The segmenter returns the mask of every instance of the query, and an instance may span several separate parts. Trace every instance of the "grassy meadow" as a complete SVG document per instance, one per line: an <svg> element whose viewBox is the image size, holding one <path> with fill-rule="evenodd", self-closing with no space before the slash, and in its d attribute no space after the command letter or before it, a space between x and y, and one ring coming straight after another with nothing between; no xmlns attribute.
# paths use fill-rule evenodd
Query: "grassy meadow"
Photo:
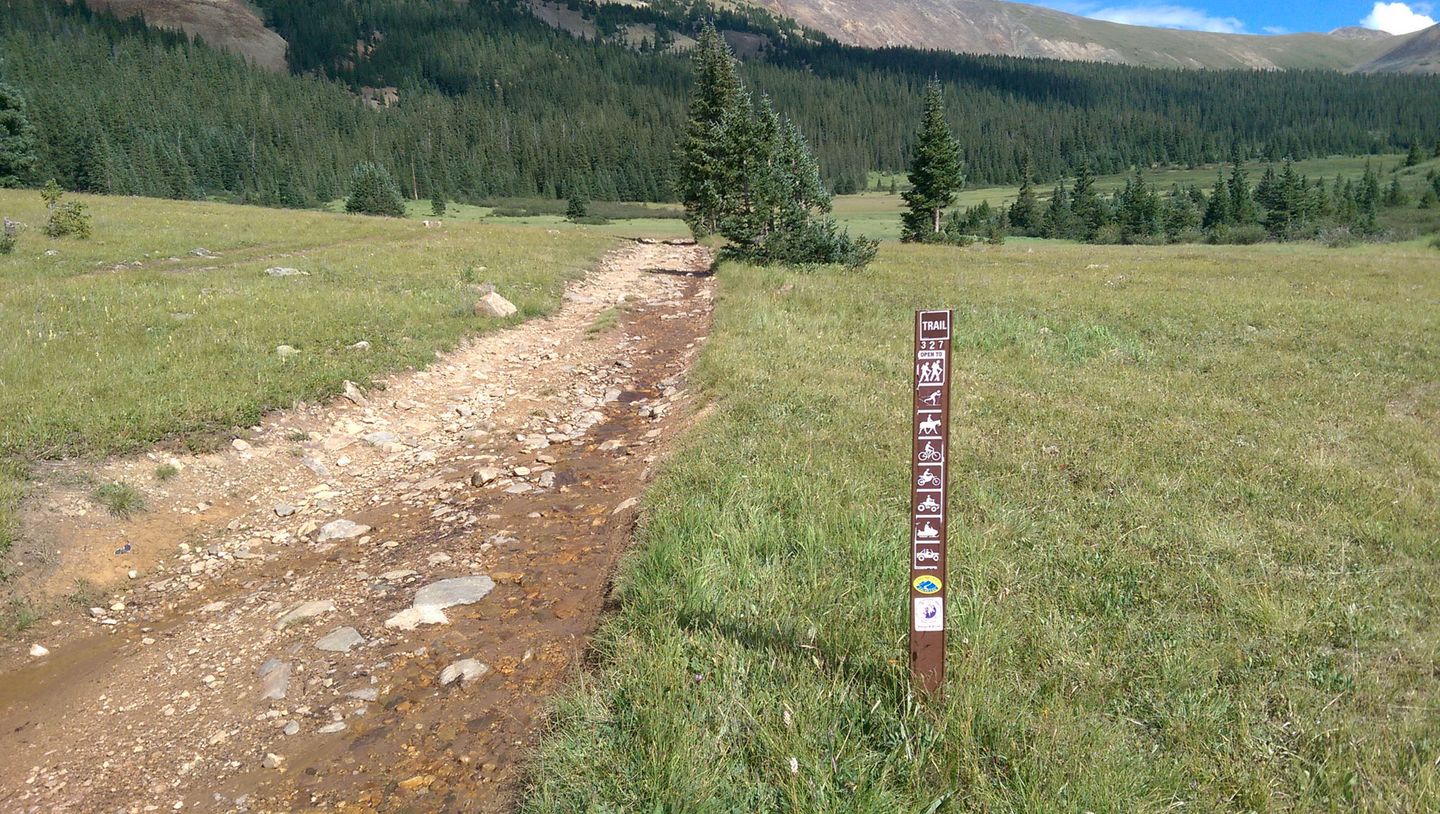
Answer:
<svg viewBox="0 0 1440 814"><path fill-rule="evenodd" d="M456 221L434 230L414 221L147 199L80 196L95 216L91 240L46 238L44 207L36 191L0 190L0 213L28 224L14 253L0 257L0 443L0 550L6 547L28 460L40 457L124 452L169 439L200 446L214 442L216 430L254 424L264 411L337 393L346 378L360 382L387 371L425 364L463 335L546 313L557 307L566 281L583 273L615 241L593 231L506 227ZM473 316L474 283L491 282L521 310L518 316L502 322ZM270 267L293 267L306 275L275 278L264 273ZM282 344L299 351L286 357L276 351ZM348 349L364 339L369 350Z"/></svg>
<svg viewBox="0 0 1440 814"><path fill-rule="evenodd" d="M628 811L956 812L1423 811L1440 809L1440 599L1440 252L1420 246L1101 247L1021 243L960 249L885 244L871 272L855 275L722 266L716 325L696 375L716 407L664 469L648 495L639 539L617 576L618 607L596 639L596 665L561 702L533 772L525 812ZM911 311L940 305L956 308L948 683L943 699L923 702L909 690L905 652Z"/></svg>
<svg viewBox="0 0 1440 814"><path fill-rule="evenodd" d="M909 187L904 173L871 173L868 180L869 190L855 195L836 196L834 209L838 222L855 234L882 240L898 240L900 236L900 214L905 206L902 197L887 193L892 180L900 192ZM1360 178L1368 162L1381 174L1382 187L1388 185L1392 177L1399 177L1403 187L1411 197L1411 209L1425 183L1425 173L1431 169L1440 169L1440 159L1432 159L1410 168L1403 167L1404 155L1387 154L1370 156L1340 156L1296 161L1297 170L1313 179L1324 178L1328 186L1338 176ZM1215 180L1217 168L1229 176L1230 166L1226 164L1192 168L1172 167L1146 171L1146 178L1163 193L1173 185L1197 185L1208 193ZM987 201L993 207L1010 205L1018 197L1018 186L965 188L958 196L956 208L965 209ZM1108 195L1120 190L1131 173L1096 176L1095 190ZM1419 217L1386 209L1385 221L1397 221L1396 225L1433 225L1434 217ZM1267 166L1264 161L1251 161L1246 164L1252 185L1257 182ZM1036 193L1043 200L1048 200L1055 183L1035 184ZM1067 190L1073 183L1073 177L1066 180Z"/></svg>

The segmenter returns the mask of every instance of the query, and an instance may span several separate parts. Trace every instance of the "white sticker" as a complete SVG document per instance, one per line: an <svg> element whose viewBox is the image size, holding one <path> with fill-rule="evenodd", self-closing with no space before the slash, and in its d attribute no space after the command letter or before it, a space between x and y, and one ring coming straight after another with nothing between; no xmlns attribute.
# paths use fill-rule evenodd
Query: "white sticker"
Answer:
<svg viewBox="0 0 1440 814"><path fill-rule="evenodd" d="M914 601L914 606L912 623L914 631L923 632L935 632L944 630L944 618L943 599L939 597L916 597Z"/></svg>

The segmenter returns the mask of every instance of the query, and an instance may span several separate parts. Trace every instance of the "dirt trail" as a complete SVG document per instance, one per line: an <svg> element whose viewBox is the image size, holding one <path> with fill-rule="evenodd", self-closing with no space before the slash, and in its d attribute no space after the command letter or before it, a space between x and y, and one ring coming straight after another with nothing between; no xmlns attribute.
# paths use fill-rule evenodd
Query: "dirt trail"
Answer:
<svg viewBox="0 0 1440 814"><path fill-rule="evenodd" d="M619 250L569 293L558 315L473 340L424 371L400 375L356 399L276 413L223 453L177 458L179 473L152 502L152 511L126 523L80 514L80 491L66 491L63 467L43 475L48 486L26 512L27 529L48 539L78 541L51 570L52 583L81 573L120 574L124 590L99 599L86 618L43 623L0 651L0 811L91 811L507 810L549 694L573 674L602 608L610 574L630 534L634 503L660 452L688 415L685 374L710 324L709 254L701 247L638 243ZM100 476L132 479L170 456L149 455L109 462ZM51 652L38 658L27 653L34 642Z"/></svg>

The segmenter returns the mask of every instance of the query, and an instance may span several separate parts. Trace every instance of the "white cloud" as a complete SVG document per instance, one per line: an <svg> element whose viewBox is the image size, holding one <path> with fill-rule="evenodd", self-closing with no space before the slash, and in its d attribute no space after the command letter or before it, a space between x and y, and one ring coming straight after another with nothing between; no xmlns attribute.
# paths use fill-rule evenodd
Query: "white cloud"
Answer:
<svg viewBox="0 0 1440 814"><path fill-rule="evenodd" d="M1384 3L1376 1L1369 15L1361 20L1361 26L1384 31L1393 34L1402 34L1414 32L1435 25L1437 21L1428 15L1433 9L1427 4L1416 4L1412 5L1402 2Z"/></svg>
<svg viewBox="0 0 1440 814"><path fill-rule="evenodd" d="M1097 10L1080 12L1086 17L1131 25L1225 33L1241 33L1246 29L1243 21L1233 17L1215 17L1200 9L1184 6L1161 4L1101 8Z"/></svg>
<svg viewBox="0 0 1440 814"><path fill-rule="evenodd" d="M1291 33L1290 30L1282 26L1265 26L1261 28L1263 32L1270 35L1285 35Z"/></svg>

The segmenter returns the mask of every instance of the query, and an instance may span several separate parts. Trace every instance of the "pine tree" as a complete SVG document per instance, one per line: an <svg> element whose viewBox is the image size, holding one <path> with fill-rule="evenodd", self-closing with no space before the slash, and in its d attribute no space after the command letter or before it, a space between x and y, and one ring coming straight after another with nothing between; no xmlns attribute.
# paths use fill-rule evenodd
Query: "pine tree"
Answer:
<svg viewBox="0 0 1440 814"><path fill-rule="evenodd" d="M589 200L582 187L578 184L572 184L570 193L567 200L567 206L565 215L566 219L575 222L588 216Z"/></svg>
<svg viewBox="0 0 1440 814"><path fill-rule="evenodd" d="M346 211L352 213L400 217L405 214L404 203L400 192L389 172L383 166L370 162L365 162L356 166L352 176L352 182L350 194L346 202Z"/></svg>
<svg viewBox="0 0 1440 814"><path fill-rule="evenodd" d="M1076 178L1071 197L1072 229L1071 237L1088 241L1094 240L1098 236L1099 232L1109 221L1108 209L1105 203L1094 189L1094 176L1088 163L1082 163Z"/></svg>
<svg viewBox="0 0 1440 814"><path fill-rule="evenodd" d="M954 203L956 195L965 182L959 147L945 119L941 84L932 78L927 88L921 125L916 137L916 145L908 177L912 187L902 195L908 207L902 218L902 239L912 241L937 238L941 233L943 210Z"/></svg>
<svg viewBox="0 0 1440 814"><path fill-rule="evenodd" d="M1258 213L1253 195L1244 166L1244 162L1239 158L1238 149L1234 157L1232 173L1227 186L1229 201L1228 207L1229 213L1228 222L1237 225L1251 225L1258 222Z"/></svg>
<svg viewBox="0 0 1440 814"><path fill-rule="evenodd" d="M440 217L445 215L447 210L447 202L444 194L437 189L432 195L431 204L431 214L436 217Z"/></svg>
<svg viewBox="0 0 1440 814"><path fill-rule="evenodd" d="M1425 160L1425 155L1418 141L1412 143L1404 163L1405 167L1412 167L1417 165Z"/></svg>
<svg viewBox="0 0 1440 814"><path fill-rule="evenodd" d="M1227 186L1221 172L1217 171L1216 181L1208 200L1201 223L1203 229L1211 232L1232 222L1229 205L1230 200Z"/></svg>
<svg viewBox="0 0 1440 814"><path fill-rule="evenodd" d="M19 92L8 85L0 84L0 188L17 186L29 180L37 162L37 144L35 130L28 117L26 102Z"/></svg>
<svg viewBox="0 0 1440 814"><path fill-rule="evenodd" d="M1071 232L1071 212L1068 194L1063 181L1054 188L1041 222L1041 236L1048 238L1064 238Z"/></svg>
<svg viewBox="0 0 1440 814"><path fill-rule="evenodd" d="M724 185L736 158L725 151L738 141L738 134L726 132L726 126L735 126L748 118L748 110L742 111L741 85L731 52L712 23L707 23L702 31L692 59L694 79L687 124L680 145L677 191L687 213L687 221L698 237L718 232L722 203L727 191Z"/></svg>
<svg viewBox="0 0 1440 814"><path fill-rule="evenodd" d="M1010 228L1022 234L1029 234L1037 229L1040 224L1040 212L1037 198L1032 185L1032 171L1028 153L1023 162L1021 182L1016 200L1009 209Z"/></svg>
<svg viewBox="0 0 1440 814"><path fill-rule="evenodd" d="M1161 232L1159 201L1153 189L1144 178L1142 170L1137 168L1133 178L1127 180L1118 198L1117 213L1123 242L1131 242L1138 238L1151 237Z"/></svg>

